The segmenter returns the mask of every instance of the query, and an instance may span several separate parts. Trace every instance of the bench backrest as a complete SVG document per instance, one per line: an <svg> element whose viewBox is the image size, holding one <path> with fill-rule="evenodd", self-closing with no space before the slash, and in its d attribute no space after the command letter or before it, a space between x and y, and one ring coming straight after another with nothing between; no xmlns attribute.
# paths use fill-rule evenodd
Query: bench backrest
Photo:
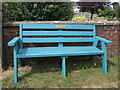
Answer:
<svg viewBox="0 0 120 90"><path fill-rule="evenodd" d="M23 44L24 43L60 43L58 44L65 42L94 42L94 38L96 35L95 31L96 33L95 25L76 25L60 24L20 24L20 38ZM38 37L38 36L42 36L43 37ZM80 31L77 30L80 29ZM75 36L77 37L72 37ZM47 30L48 29L50 30ZM29 36L31 37L28 37ZM52 37L49 37L50 36Z"/></svg>

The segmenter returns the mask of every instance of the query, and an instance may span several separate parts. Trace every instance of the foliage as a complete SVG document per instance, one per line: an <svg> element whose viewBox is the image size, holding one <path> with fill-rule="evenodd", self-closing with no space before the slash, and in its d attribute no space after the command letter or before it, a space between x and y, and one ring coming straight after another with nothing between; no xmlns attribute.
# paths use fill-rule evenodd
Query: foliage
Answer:
<svg viewBox="0 0 120 90"><path fill-rule="evenodd" d="M108 19L104 17L93 17L93 20L96 21L108 21Z"/></svg>
<svg viewBox="0 0 120 90"><path fill-rule="evenodd" d="M84 0L80 0L80 2L78 2L78 4L80 7L80 11L83 12L90 12L91 14L91 20L93 16L93 14L97 13L98 15L98 9L104 10L104 6L110 3L111 2L84 2ZM109 0L107 0L107 1L108 1Z"/></svg>
<svg viewBox="0 0 120 90"><path fill-rule="evenodd" d="M115 13L116 17L119 22L120 20L120 6L118 6L117 8L116 6Z"/></svg>
<svg viewBox="0 0 120 90"><path fill-rule="evenodd" d="M111 7L107 6L107 8L106 6L104 10L99 9L98 12L99 12L98 15L100 17L105 17L109 20L113 20L113 19L115 16L115 14Z"/></svg>
<svg viewBox="0 0 120 90"><path fill-rule="evenodd" d="M47 21L58 20L70 20L73 16L73 8L72 4L73 6L72 2L4 2L3 5L3 13L4 21L45 21L49 20Z"/></svg>
<svg viewBox="0 0 120 90"><path fill-rule="evenodd" d="M73 17L72 21L88 21L89 19L84 16L76 16L78 17Z"/></svg>
<svg viewBox="0 0 120 90"><path fill-rule="evenodd" d="M78 17L73 17L72 21L91 21L91 19L87 17L83 16L76 16ZM104 17L93 17L92 20L95 21L109 21Z"/></svg>
<svg viewBox="0 0 120 90"><path fill-rule="evenodd" d="M119 6L119 2L113 2L112 5L113 5L113 9L116 9L117 6Z"/></svg>

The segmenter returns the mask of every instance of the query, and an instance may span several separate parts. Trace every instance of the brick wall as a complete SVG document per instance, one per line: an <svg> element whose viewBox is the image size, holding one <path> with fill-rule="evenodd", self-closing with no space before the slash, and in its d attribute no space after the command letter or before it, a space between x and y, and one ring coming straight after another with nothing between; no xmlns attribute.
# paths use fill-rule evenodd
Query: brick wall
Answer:
<svg viewBox="0 0 120 90"><path fill-rule="evenodd" d="M92 22L84 21L80 22L74 21L76 22L72 21L42 21L40 22L8 22L3 24L3 32L2 30L3 34L3 58L2 62L3 64L3 68L5 67L7 68L13 61L13 52L12 54L13 50L12 50L13 48L12 47L8 47L7 45L8 41L10 41L13 37L18 36L19 32L19 23L53 23L62 24L60 23L65 24L76 24L89 25L93 24L91 25L96 25L96 32L97 36L99 36L109 40L113 41L113 44L107 45L107 54L112 56L113 55L120 55L120 53L118 52L120 49L118 43L120 43L119 39L118 41L119 37L120 27L120 23L116 21L106 22L99 22L93 21L95 22L91 21ZM34 46L33 44L29 44L30 46Z"/></svg>
<svg viewBox="0 0 120 90"><path fill-rule="evenodd" d="M113 41L113 44L111 44L107 45L107 51L108 55L118 55L119 54L118 50L119 50L118 46L119 48L118 44L119 38L118 33L120 29L120 27L116 25L98 25L97 28L97 33L96 31L97 36L99 36L109 40Z"/></svg>

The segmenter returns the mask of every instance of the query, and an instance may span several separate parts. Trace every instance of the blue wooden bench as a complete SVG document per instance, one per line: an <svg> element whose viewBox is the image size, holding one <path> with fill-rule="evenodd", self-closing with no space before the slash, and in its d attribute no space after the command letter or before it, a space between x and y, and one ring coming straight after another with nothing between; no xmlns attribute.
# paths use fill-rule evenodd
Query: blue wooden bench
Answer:
<svg viewBox="0 0 120 90"><path fill-rule="evenodd" d="M18 70L17 65L18 67L18 62L22 64L21 62L21 58L25 58L40 57L47 57L58 56L62 58L62 75L65 79L66 75L66 60L65 60L68 56L87 55L101 55L102 61L102 70L106 75L107 73L107 65L106 44L112 44L112 41L107 40L100 37L96 36L96 30L95 25L76 25L58 24L20 24L20 29L19 27L20 32L19 33L19 37L16 37L9 42L8 45L9 46L14 46L14 51L13 49L14 57L14 83L17 83L18 81ZM56 47L23 47L23 43L58 43L58 46ZM92 45L90 46L64 46L63 43L67 43L69 42L71 43L76 42L82 42L80 43L87 42L92 42ZM102 49L98 49L97 46L97 45L100 40ZM28 37L29 36L45 36L43 37ZM59 36L57 37L48 37L49 36ZM81 36L79 37L72 37L74 36ZM46 29L49 29L49 31L47 30L46 32ZM77 31L79 29L82 31ZM65 31L65 30L69 30L70 31ZM69 36L70 37L65 37L65 36ZM25 37L26 35L27 37ZM47 37L45 37L46 35Z"/></svg>

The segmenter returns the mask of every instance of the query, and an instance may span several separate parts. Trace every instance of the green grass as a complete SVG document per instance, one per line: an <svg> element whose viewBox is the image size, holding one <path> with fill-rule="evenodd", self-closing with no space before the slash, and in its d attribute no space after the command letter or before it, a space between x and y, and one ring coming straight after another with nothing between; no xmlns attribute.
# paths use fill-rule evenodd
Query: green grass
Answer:
<svg viewBox="0 0 120 90"><path fill-rule="evenodd" d="M95 56L93 60L92 61L88 61L88 57L69 57L67 60L67 78L65 79L62 78L61 65L61 64L56 63L58 62L58 58L43 58L39 60L35 60L27 61L25 66L23 67L19 67L19 80L18 84L14 84L13 81L13 72L9 73L9 75L5 77L6 76L4 75L7 71L4 72L3 75L5 78L3 80L3 88L66 88L64 87L69 88L93 88L97 87L108 88L113 88L119 86L117 85L118 81L118 61L117 57L115 57L109 58L108 63L108 68L109 72L108 75L103 74L101 66L101 59Z"/></svg>

